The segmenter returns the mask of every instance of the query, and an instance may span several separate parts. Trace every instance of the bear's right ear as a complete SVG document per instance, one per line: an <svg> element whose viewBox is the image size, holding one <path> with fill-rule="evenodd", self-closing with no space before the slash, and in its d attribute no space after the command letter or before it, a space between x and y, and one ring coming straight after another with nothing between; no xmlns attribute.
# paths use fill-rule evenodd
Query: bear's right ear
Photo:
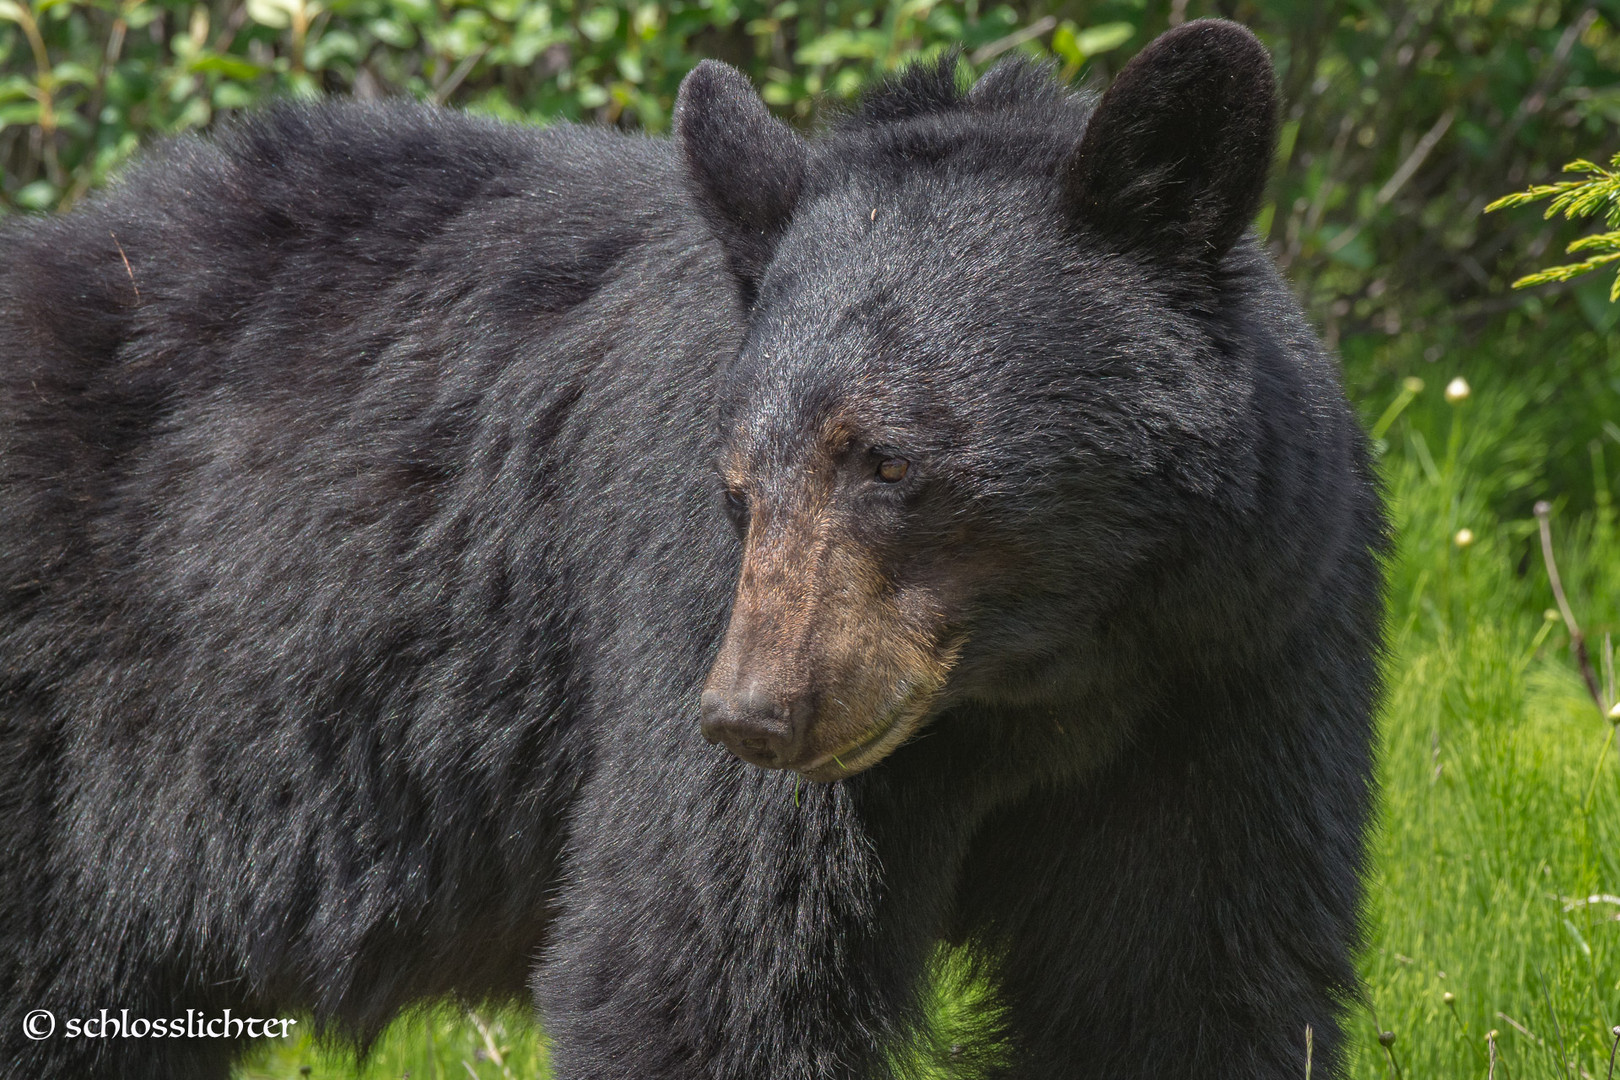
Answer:
<svg viewBox="0 0 1620 1080"><path fill-rule="evenodd" d="M1116 246L1209 265L1225 254L1252 222L1264 190L1274 151L1277 123L1277 92L1271 60L1263 45L1245 27L1224 20L1202 19L1183 24L1159 36L1124 67L1097 106L1062 176L1069 214L1076 223L1107 236Z"/></svg>
<svg viewBox="0 0 1620 1080"><path fill-rule="evenodd" d="M750 301L778 240L798 201L807 161L806 144L793 130L772 116L746 77L734 68L715 60L703 60L686 76L679 89L673 113L674 137L686 166L689 188L722 246Z"/></svg>

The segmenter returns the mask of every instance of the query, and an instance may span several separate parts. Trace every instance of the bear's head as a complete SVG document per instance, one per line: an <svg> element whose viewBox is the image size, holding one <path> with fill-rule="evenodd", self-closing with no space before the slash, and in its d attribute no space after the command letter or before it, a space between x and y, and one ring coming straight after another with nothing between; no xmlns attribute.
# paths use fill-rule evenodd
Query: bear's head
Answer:
<svg viewBox="0 0 1620 1080"><path fill-rule="evenodd" d="M691 191L738 279L749 326L744 346L721 374L718 502L737 527L742 567L728 627L701 697L704 733L748 761L831 781L871 767L953 703L1038 707L1073 690L1070 675L1099 654L1103 623L1165 535L1183 531L1187 503L1244 497L1246 369L1224 352L1208 323L1262 193L1275 140L1276 94L1269 56L1245 28L1210 19L1181 25L1147 46L1096 103L1062 89L1045 71L1016 61L994 69L966 92L956 87L954 58L901 75L822 140L806 142L770 114L741 73L707 60L683 82L673 120Z"/></svg>

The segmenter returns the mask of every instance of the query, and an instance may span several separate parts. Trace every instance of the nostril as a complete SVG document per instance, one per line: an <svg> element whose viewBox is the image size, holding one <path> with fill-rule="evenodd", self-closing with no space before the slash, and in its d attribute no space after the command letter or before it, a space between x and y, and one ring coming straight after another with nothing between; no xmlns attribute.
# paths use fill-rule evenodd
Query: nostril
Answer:
<svg viewBox="0 0 1620 1080"><path fill-rule="evenodd" d="M773 733L764 733L754 730L726 732L723 739L729 750L736 756L754 765L767 768L780 767L784 762L785 741Z"/></svg>
<svg viewBox="0 0 1620 1080"><path fill-rule="evenodd" d="M776 768L789 764L794 757L799 732L791 716L798 711L796 707L783 707L770 695L752 688L736 695L715 691L704 691L700 701L702 732L707 742L723 744L736 756L761 767Z"/></svg>

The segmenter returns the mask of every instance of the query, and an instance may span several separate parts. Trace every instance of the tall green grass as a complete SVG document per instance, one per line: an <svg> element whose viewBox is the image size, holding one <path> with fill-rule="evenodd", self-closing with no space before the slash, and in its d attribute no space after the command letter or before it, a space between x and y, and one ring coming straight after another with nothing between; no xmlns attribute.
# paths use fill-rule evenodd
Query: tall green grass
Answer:
<svg viewBox="0 0 1620 1080"><path fill-rule="evenodd" d="M470 1080L538 1080L549 1077L547 1047L528 1010L515 1007L494 1011L444 1004L409 1014L396 1022L361 1065L345 1048L321 1046L307 1036L262 1044L235 1072L235 1080L313 1080L362 1077L372 1080Z"/></svg>
<svg viewBox="0 0 1620 1080"><path fill-rule="evenodd" d="M1620 425L1606 424L1578 460L1543 461L1550 447L1567 446L1567 416L1544 381L1475 361L1468 396L1444 393L1452 374L1443 363L1424 364L1427 386L1385 377L1359 394L1381 446L1381 463L1400 537L1390 569L1390 638L1381 760L1382 808L1372 845L1364 974L1367 997L1349 1011L1354 1046L1348 1075L1363 1080L1497 1076L1507 1080L1605 1078L1620 1016L1620 750L1610 744L1613 727L1582 685L1548 579L1527 495L1548 495L1554 555L1572 608L1600 667L1605 633L1620 637L1620 541L1613 487L1620 470ZM475 1015L446 1005L399 1021L372 1055L366 1077L529 1079L548 1076L544 1043L524 1011ZM306 1040L266 1048L238 1073L243 1080L355 1076L353 1057L321 1051ZM1590 351L1582 407L1609 411L1620 399L1620 360Z"/></svg>
<svg viewBox="0 0 1620 1080"><path fill-rule="evenodd" d="M1370 945L1363 959L1368 1001L1355 1015L1354 1077L1484 1077L1494 1054L1499 1078L1606 1076L1620 1011L1620 781L1610 720L1589 695L1575 664L1543 560L1534 519L1505 517L1497 507L1513 500L1502 450L1517 434L1546 424L1534 387L1497 372L1452 404L1434 386L1390 429L1384 462L1400 533L1399 558L1391 568L1391 643L1381 765L1383 796L1369 894ZM1620 622L1620 558L1612 486L1620 441L1619 431L1587 446L1591 488L1555 501L1550 517L1554 556L1574 614L1591 641L1594 665Z"/></svg>

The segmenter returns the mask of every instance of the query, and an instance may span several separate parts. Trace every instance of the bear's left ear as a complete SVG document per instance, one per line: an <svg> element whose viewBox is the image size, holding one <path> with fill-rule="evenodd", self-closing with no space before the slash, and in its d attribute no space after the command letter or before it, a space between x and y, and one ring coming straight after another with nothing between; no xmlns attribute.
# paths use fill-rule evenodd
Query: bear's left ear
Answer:
<svg viewBox="0 0 1620 1080"><path fill-rule="evenodd" d="M1142 249L1167 257L1213 263L1227 252L1253 220L1266 183L1275 146L1277 119L1276 82L1268 52L1248 29L1226 20L1205 19L1188 22L1161 35L1124 67L1093 113L1080 143L1064 167L1064 193L1072 219L1127 249Z"/></svg>
<svg viewBox="0 0 1620 1080"><path fill-rule="evenodd" d="M808 157L804 142L792 129L772 116L744 74L716 60L703 60L685 77L679 89L672 117L675 139L685 164L689 186L750 301L779 238L797 203Z"/></svg>

